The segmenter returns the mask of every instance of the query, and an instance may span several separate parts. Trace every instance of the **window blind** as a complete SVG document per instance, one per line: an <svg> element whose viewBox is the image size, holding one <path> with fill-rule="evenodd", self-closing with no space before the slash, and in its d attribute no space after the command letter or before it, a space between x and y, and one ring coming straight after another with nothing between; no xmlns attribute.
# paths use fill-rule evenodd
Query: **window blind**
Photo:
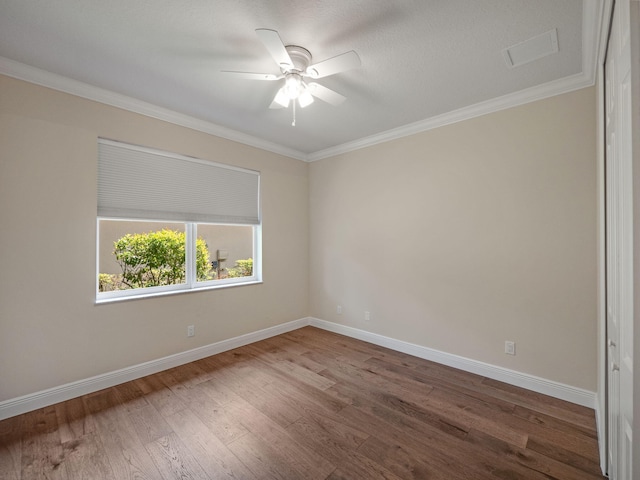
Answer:
<svg viewBox="0 0 640 480"><path fill-rule="evenodd" d="M196 159L99 138L98 149L98 216L118 218L237 224L260 224L259 195L260 176L259 172Z"/></svg>

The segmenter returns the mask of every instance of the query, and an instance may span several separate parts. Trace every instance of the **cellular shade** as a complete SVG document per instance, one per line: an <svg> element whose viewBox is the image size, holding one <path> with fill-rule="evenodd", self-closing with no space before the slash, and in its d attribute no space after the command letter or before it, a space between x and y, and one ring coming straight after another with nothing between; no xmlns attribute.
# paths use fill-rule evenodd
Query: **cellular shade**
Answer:
<svg viewBox="0 0 640 480"><path fill-rule="evenodd" d="M98 216L116 218L238 224L259 224L259 190L260 176L259 172L234 167L103 139L99 139L98 148Z"/></svg>

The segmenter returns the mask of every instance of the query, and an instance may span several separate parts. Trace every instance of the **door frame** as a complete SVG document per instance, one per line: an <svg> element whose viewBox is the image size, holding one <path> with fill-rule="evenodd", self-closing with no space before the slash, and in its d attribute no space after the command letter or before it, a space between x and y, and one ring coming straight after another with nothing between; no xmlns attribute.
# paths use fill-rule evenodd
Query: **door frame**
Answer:
<svg viewBox="0 0 640 480"><path fill-rule="evenodd" d="M598 189L598 363L598 386L596 398L596 416L598 432L601 467L604 473L608 473L608 409L607 400L609 368L607 362L606 254L606 187L605 162L606 142L605 121L606 123L604 68L615 0L604 0L602 21L600 31L596 81L597 91ZM632 181L631 203L636 207L631 220L634 238L632 246L633 278L633 316L631 320L633 327L632 349L633 353L633 386L632 399L634 423L632 433L636 439L632 446L631 458L640 458L640 215L640 30L640 0L631 0L629 13L631 25L631 73L632 77L631 92L631 115ZM632 478L640 478L640 462L636 461L632 466Z"/></svg>
<svg viewBox="0 0 640 480"><path fill-rule="evenodd" d="M602 472L606 473L608 469L608 407L607 403L608 371L607 362L606 271L606 187L605 162L606 154L606 126L604 66L608 44L608 40L611 27L614 0L605 0L603 4L602 21L600 32L596 74L597 98L597 187L598 245L597 259L598 265L598 309L597 316L598 320L597 353L598 362L597 373L596 419L599 442L600 464Z"/></svg>

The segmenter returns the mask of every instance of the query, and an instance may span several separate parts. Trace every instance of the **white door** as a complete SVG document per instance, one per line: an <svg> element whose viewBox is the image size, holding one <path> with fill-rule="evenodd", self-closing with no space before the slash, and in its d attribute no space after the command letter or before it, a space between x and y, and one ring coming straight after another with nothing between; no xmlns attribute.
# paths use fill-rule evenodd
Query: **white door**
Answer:
<svg viewBox="0 0 640 480"><path fill-rule="evenodd" d="M606 162L607 297L608 381L607 393L608 413L608 472L610 480L632 480L633 378L633 218L631 108L630 0L618 0L615 2L605 66Z"/></svg>

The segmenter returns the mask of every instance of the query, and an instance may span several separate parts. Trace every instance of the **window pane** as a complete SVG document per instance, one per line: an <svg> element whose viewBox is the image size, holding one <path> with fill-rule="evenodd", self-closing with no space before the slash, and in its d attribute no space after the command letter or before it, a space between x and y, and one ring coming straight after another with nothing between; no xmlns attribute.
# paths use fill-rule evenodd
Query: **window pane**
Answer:
<svg viewBox="0 0 640 480"><path fill-rule="evenodd" d="M131 221L113 220L99 220L99 292L125 290L158 286L184 284L186 280L185 261L185 224L180 223Z"/></svg>
<svg viewBox="0 0 640 480"><path fill-rule="evenodd" d="M198 281L217 280L222 280L230 278L253 276L253 267L254 235L253 226L197 224L197 277ZM208 253L208 260L205 260Z"/></svg>

